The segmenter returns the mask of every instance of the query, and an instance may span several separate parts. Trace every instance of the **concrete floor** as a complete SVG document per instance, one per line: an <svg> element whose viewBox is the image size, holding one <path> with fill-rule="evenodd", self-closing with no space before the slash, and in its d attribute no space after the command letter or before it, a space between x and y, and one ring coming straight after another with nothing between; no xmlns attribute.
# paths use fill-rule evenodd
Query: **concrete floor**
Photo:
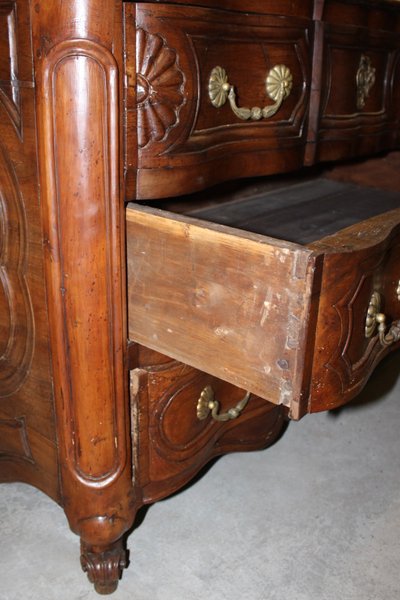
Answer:
<svg viewBox="0 0 400 600"><path fill-rule="evenodd" d="M264 452L230 455L219 460L195 484L173 497L151 507L129 541L131 564L112 600L400 600L400 396L399 357L398 353L381 365L376 376L356 403L334 414L318 414L291 425L281 440ZM0 600L82 600L98 598L80 570L77 538L68 530L62 510L38 491L22 484L0 485Z"/></svg>

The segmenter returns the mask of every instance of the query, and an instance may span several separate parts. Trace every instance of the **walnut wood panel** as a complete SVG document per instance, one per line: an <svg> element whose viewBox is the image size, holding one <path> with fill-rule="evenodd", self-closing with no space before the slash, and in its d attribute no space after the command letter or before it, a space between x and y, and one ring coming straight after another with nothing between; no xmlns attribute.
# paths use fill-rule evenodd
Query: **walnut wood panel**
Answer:
<svg viewBox="0 0 400 600"><path fill-rule="evenodd" d="M10 396L19 390L27 377L34 353L35 337L33 307L26 276L27 262L27 227L25 209L11 160L0 142L0 212L1 216L0 261L0 328L1 332L0 345L1 368L0 375L0 398Z"/></svg>
<svg viewBox="0 0 400 600"><path fill-rule="evenodd" d="M17 27L17 2L8 2L0 4L0 101L6 109L12 121L18 130L21 124L20 113L21 108L20 99L20 91L18 83L19 76L18 69Z"/></svg>
<svg viewBox="0 0 400 600"><path fill-rule="evenodd" d="M315 3L320 6L319 15L315 17L321 19L327 23L339 25L353 24L359 27L367 28L371 30L399 31L400 20L398 0L322 0Z"/></svg>
<svg viewBox="0 0 400 600"><path fill-rule="evenodd" d="M290 17L238 15L216 10L191 8L187 10L171 6L140 4L126 6L125 17L126 67L127 75L127 199L161 197L203 188L216 182L234 177L273 173L299 168L304 161L305 131L311 58L309 43L311 21ZM263 106L274 103L266 95L265 80L270 68L283 64L289 68L293 77L293 89L275 116L259 121L242 121L230 110L229 103L218 109L213 107L208 96L208 80L213 67L222 66L235 86L241 106ZM134 169L138 164L137 181Z"/></svg>
<svg viewBox="0 0 400 600"><path fill-rule="evenodd" d="M314 263L309 250L300 246L148 208L130 205L127 211L129 309L129 334L131 339L248 390L274 403L289 406L295 416L303 387L303 367Z"/></svg>
<svg viewBox="0 0 400 600"><path fill-rule="evenodd" d="M30 38L28 3L22 1L8 2L0 1L0 246L0 481L24 481L40 488L55 499L60 500L50 364L48 322L46 308L40 212L37 172L33 75Z"/></svg>
<svg viewBox="0 0 400 600"><path fill-rule="evenodd" d="M35 462L33 458L32 451L30 447L26 426L25 419L21 416L20 418L8 419L0 419L0 459L5 457L25 460L29 462Z"/></svg>
<svg viewBox="0 0 400 600"><path fill-rule="evenodd" d="M132 405L133 409L132 422L140 451L136 457L137 469L144 502L152 502L174 492L192 478L201 467L214 456L226 452L252 450L265 447L274 442L284 426L286 412L284 407L273 405L252 395L248 404L238 419L227 422L216 422L210 417L200 422L196 415L197 400L207 384L212 387L221 406L221 411L225 411L237 404L246 392L226 383L178 362L166 358L160 362L159 354L140 348L138 362L139 367L131 372Z"/></svg>
<svg viewBox="0 0 400 600"><path fill-rule="evenodd" d="M398 348L398 343L386 348L380 344L377 333L370 338L365 338L365 322L370 299L374 291L380 292L383 300L381 310L387 315L388 327L392 321L400 319L400 303L397 290L400 280L400 210L395 210L344 230L311 246L316 250L325 252L320 301L309 408L311 412L331 409L348 401L358 393L365 384L377 363L390 351Z"/></svg>
<svg viewBox="0 0 400 600"><path fill-rule="evenodd" d="M0 103L8 114L17 131L21 134L21 87L32 87L33 76L28 13L26 2L14 0L3 0L0 4Z"/></svg>

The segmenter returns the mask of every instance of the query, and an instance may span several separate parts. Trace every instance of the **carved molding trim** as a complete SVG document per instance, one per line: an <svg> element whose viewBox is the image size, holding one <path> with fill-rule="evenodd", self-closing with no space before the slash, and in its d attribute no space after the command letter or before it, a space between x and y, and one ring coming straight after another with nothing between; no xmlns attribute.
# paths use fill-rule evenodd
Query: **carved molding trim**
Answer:
<svg viewBox="0 0 400 600"><path fill-rule="evenodd" d="M105 48L89 40L76 39L64 41L52 48L44 59L41 84L43 99L42 109L44 137L41 160L45 170L43 191L48 259L46 263L50 303L49 310L53 340L53 348L63 400L62 407L65 430L64 450L71 474L87 485L105 486L118 477L125 467L127 458L127 443L124 416L124 376L122 339L126 336L124 326L121 262L121 232L119 194L119 130L118 67L112 54Z"/></svg>
<svg viewBox="0 0 400 600"><path fill-rule="evenodd" d="M19 418L7 419L0 419L0 459L9 459L13 460L17 459L21 459L33 464L35 463L31 450L29 442L25 419L24 417L17 417Z"/></svg>
<svg viewBox="0 0 400 600"><path fill-rule="evenodd" d="M137 43L136 74L137 84L137 120L138 142L139 148L144 148L153 141L162 141L166 139L170 131L179 121L179 113L184 102L185 77L180 67L176 50L170 48L164 38L157 34L152 34L139 27L136 34Z"/></svg>
<svg viewBox="0 0 400 600"><path fill-rule="evenodd" d="M0 333L0 399L16 393L27 377L33 356L35 340L34 316L32 304L27 282L25 278L27 254L27 228L23 202L18 187L18 183L11 163L4 149L0 143Z"/></svg>
<svg viewBox="0 0 400 600"><path fill-rule="evenodd" d="M1 28L7 30L7 35L2 36L0 42L0 50L3 55L2 63L2 67L7 66L7 70L0 72L0 102L4 107L19 134L21 129L21 105L18 73L17 25L16 1L0 3L0 22ZM4 60L7 55L8 61Z"/></svg>

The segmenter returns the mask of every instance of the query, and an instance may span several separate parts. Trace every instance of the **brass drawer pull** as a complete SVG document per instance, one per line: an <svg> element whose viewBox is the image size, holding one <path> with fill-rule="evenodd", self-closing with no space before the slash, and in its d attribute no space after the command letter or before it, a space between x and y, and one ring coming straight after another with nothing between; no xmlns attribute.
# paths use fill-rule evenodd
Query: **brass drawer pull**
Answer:
<svg viewBox="0 0 400 600"><path fill-rule="evenodd" d="M371 89L375 83L375 73L376 69L372 65L371 60L367 55L362 55L360 61L356 76L357 96L357 108L360 110L364 108Z"/></svg>
<svg viewBox="0 0 400 600"><path fill-rule="evenodd" d="M376 326L378 326L378 332L380 343L384 346L388 346L397 342L400 341L400 320L393 322L386 333L386 315L380 312L381 300L380 294L374 290L369 305L365 325L365 336L368 338L372 336L376 330ZM400 299L400 281L396 291L399 301Z"/></svg>
<svg viewBox="0 0 400 600"><path fill-rule="evenodd" d="M219 108L223 106L228 98L233 112L239 118L243 120L259 120L263 118L267 119L276 114L282 103L289 95L292 88L293 78L289 68L284 65L275 65L269 72L265 82L267 95L274 101L273 105L262 108L257 107L247 108L239 108L236 103L236 96L234 86L228 82L228 77L224 68L218 66L213 69L210 74L208 87L210 100L214 107Z"/></svg>
<svg viewBox="0 0 400 600"><path fill-rule="evenodd" d="M206 419L211 411L211 415L214 420L223 422L237 418L241 413L247 404L250 397L251 393L247 392L243 399L234 407L230 408L226 413L219 413L219 402L215 399L214 392L211 386L207 385L202 391L197 403L197 417L200 421Z"/></svg>
<svg viewBox="0 0 400 600"><path fill-rule="evenodd" d="M389 331L385 334L386 328L386 317L382 312L376 315L376 320L378 324L378 329L379 337L380 341L383 346L388 346L397 342L400 341L400 321L394 321L390 327Z"/></svg>

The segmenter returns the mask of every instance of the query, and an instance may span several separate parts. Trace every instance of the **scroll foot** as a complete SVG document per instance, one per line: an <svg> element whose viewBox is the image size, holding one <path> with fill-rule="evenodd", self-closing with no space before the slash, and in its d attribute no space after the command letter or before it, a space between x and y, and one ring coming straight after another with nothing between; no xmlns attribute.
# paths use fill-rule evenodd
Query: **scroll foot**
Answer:
<svg viewBox="0 0 400 600"><path fill-rule="evenodd" d="M83 571L87 573L90 582L94 584L95 590L100 594L104 595L113 593L117 589L119 580L121 577L123 569L127 566L127 552L124 547L123 538L113 544L104 548L87 545L84 541L81 541L81 564Z"/></svg>

